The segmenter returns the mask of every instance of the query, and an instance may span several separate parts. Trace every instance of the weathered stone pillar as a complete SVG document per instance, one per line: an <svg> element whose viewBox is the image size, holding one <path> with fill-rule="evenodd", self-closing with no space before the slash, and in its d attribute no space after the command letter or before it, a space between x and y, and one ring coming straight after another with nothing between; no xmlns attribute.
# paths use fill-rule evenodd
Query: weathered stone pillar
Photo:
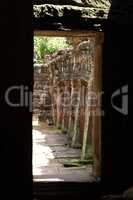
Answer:
<svg viewBox="0 0 133 200"><path fill-rule="evenodd" d="M73 136L72 139L72 147L74 147L75 146L78 132L78 131L77 127L78 129L79 116L80 102L81 87L81 80L77 80L79 81L76 81L75 86L75 92L74 90L76 97L76 101L77 101L75 106L74 119Z"/></svg>
<svg viewBox="0 0 133 200"><path fill-rule="evenodd" d="M93 149L94 169L93 171L95 176L100 177L101 173L101 113L101 99L99 98L102 91L101 92L102 88L101 86L102 80L102 75L101 71L102 67L102 49L103 37L103 33L97 33L95 44L95 57L94 72L93 89L97 96L95 110L94 109L93 112L93 117L92 121L93 125L92 132L92 145ZM94 112L95 111L95 114Z"/></svg>
<svg viewBox="0 0 133 200"><path fill-rule="evenodd" d="M81 88L81 92L80 107L80 139L82 145L83 137L84 128L85 114L85 95L86 87L85 83L82 83Z"/></svg>
<svg viewBox="0 0 133 200"><path fill-rule="evenodd" d="M56 124L57 128L61 128L60 119L60 118L61 112L60 114L61 110L60 107L61 109L61 99L60 88L61 87L57 86L57 98L56 102L57 106L57 117Z"/></svg>
<svg viewBox="0 0 133 200"><path fill-rule="evenodd" d="M53 124L56 125L56 119L57 121L56 117L57 119L56 112L56 94L57 96L56 92L56 88L54 86L54 79L55 77L53 64L52 63L49 67L49 70L48 77L51 76L50 81L50 86L49 84L50 89L49 87L50 91L52 100L52 110Z"/></svg>
<svg viewBox="0 0 133 200"><path fill-rule="evenodd" d="M64 82L62 81L60 81L59 85L60 83L60 95L59 93L60 97L59 108L59 128L61 128L62 130L63 126L63 100L64 86Z"/></svg>
<svg viewBox="0 0 133 200"><path fill-rule="evenodd" d="M64 86L63 97L63 106L62 104L63 108L62 121L62 130L66 132L67 132L69 119L69 114L68 116L69 112L70 102L69 103L70 99L70 90L69 92L70 88L70 80L69 82L68 80L64 82Z"/></svg>
<svg viewBox="0 0 133 200"><path fill-rule="evenodd" d="M90 132L91 124L89 123L91 123L92 107L92 95L91 97L92 89L94 72L94 68L95 67L91 66L91 71L90 76L88 82L86 86L85 99L85 110L84 115L85 115L84 119L84 123L83 138L82 151L81 158L83 161L86 157L87 144L89 141L88 142Z"/></svg>
<svg viewBox="0 0 133 200"><path fill-rule="evenodd" d="M83 140L82 147L81 160L84 160L86 156L86 150L87 142L88 134L88 130L90 118L90 107L88 103L88 91L89 93L88 89L89 90L87 86L87 90L85 98L85 114L84 112L85 116L84 125Z"/></svg>
<svg viewBox="0 0 133 200"><path fill-rule="evenodd" d="M71 96L70 101L69 112L69 116L68 129L69 131L68 136L72 136L70 134L72 133L70 133L72 129L72 105L73 101L74 87L73 81L72 79L70 84L71 90Z"/></svg>
<svg viewBox="0 0 133 200"><path fill-rule="evenodd" d="M57 92L55 88L54 87L53 85L52 101L52 106L53 118L53 122L55 126L57 123L57 102L56 104L57 98Z"/></svg>

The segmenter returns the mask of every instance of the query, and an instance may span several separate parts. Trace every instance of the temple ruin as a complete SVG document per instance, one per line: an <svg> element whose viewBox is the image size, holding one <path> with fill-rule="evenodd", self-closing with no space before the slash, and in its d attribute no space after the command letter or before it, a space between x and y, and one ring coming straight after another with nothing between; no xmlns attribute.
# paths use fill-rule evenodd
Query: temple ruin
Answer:
<svg viewBox="0 0 133 200"><path fill-rule="evenodd" d="M96 49L97 45L95 37L72 37L68 36L70 37L66 37L68 42L72 44L69 48L63 49L55 53L47 55L44 62L40 64L34 62L34 77L33 110L33 118L35 118L40 122L46 123L48 127L55 127L62 132L61 133L66 135L68 144L70 148L76 149L80 149L80 155L77 156L82 162L86 162L90 163L94 168L94 160L98 158L100 159L100 153L98 150L98 146L99 145L95 146L96 142L99 143L94 131L95 129L96 118L100 118L101 114L100 106L100 100L96 96L97 94L95 88L97 83L94 81L99 81L95 78L96 76L96 68L97 56Z"/></svg>

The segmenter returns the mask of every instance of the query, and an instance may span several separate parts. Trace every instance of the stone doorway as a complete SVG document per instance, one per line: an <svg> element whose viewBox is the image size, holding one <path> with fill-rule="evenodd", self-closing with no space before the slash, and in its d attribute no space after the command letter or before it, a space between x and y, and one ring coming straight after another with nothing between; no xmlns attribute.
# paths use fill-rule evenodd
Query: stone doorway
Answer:
<svg viewBox="0 0 133 200"><path fill-rule="evenodd" d="M37 57L38 52L34 52L34 80L33 103L33 175L34 181L39 181L48 182L52 181L79 182L83 182L94 181L94 170L95 166L94 149L94 140L96 141L94 134L95 125L94 118L98 117L95 116L97 105L96 99L94 99L95 77L95 67L96 57L95 55L96 45L94 37L81 36L73 37L68 36L64 37L48 37L36 37L34 43L34 50L39 51L39 48L35 50L35 42L38 42L41 38L42 47L40 48L44 50L45 55L41 61ZM48 45L51 45L50 49L48 49ZM57 48L55 47L55 43L57 43Z"/></svg>

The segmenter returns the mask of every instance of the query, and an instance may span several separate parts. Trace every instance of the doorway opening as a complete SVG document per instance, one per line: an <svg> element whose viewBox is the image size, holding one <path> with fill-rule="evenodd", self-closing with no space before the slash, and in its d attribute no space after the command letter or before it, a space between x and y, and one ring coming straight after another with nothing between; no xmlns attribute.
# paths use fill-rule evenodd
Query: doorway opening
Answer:
<svg viewBox="0 0 133 200"><path fill-rule="evenodd" d="M74 37L73 35L53 36L34 36L34 74L33 107L33 182L86 182L94 180L94 175L99 173L100 158L100 123L99 119L101 118L100 106L101 104L100 99L101 97L99 93L100 86L98 77L100 76L99 69L97 73L96 66L98 56L96 56L96 38L82 35Z"/></svg>

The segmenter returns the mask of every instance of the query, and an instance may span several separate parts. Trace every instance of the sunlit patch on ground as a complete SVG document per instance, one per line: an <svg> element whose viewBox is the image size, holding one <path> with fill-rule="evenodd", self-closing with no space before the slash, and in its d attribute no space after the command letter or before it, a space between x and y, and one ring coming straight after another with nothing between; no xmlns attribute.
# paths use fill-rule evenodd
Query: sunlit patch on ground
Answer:
<svg viewBox="0 0 133 200"><path fill-rule="evenodd" d="M62 182L65 180L58 178L48 178L46 179L34 179L35 182L59 182L57 181Z"/></svg>
<svg viewBox="0 0 133 200"><path fill-rule="evenodd" d="M38 116L33 116L32 126L33 125L34 126L38 126L39 125Z"/></svg>
<svg viewBox="0 0 133 200"><path fill-rule="evenodd" d="M41 175L41 171L40 166L44 166L44 167L49 165L50 160L55 158L53 154L52 150L49 146L45 145L45 140L46 142L45 138L46 138L45 134L41 134L43 133L37 130L33 130L33 174L40 175ZM40 144L39 141L43 142L43 144Z"/></svg>

